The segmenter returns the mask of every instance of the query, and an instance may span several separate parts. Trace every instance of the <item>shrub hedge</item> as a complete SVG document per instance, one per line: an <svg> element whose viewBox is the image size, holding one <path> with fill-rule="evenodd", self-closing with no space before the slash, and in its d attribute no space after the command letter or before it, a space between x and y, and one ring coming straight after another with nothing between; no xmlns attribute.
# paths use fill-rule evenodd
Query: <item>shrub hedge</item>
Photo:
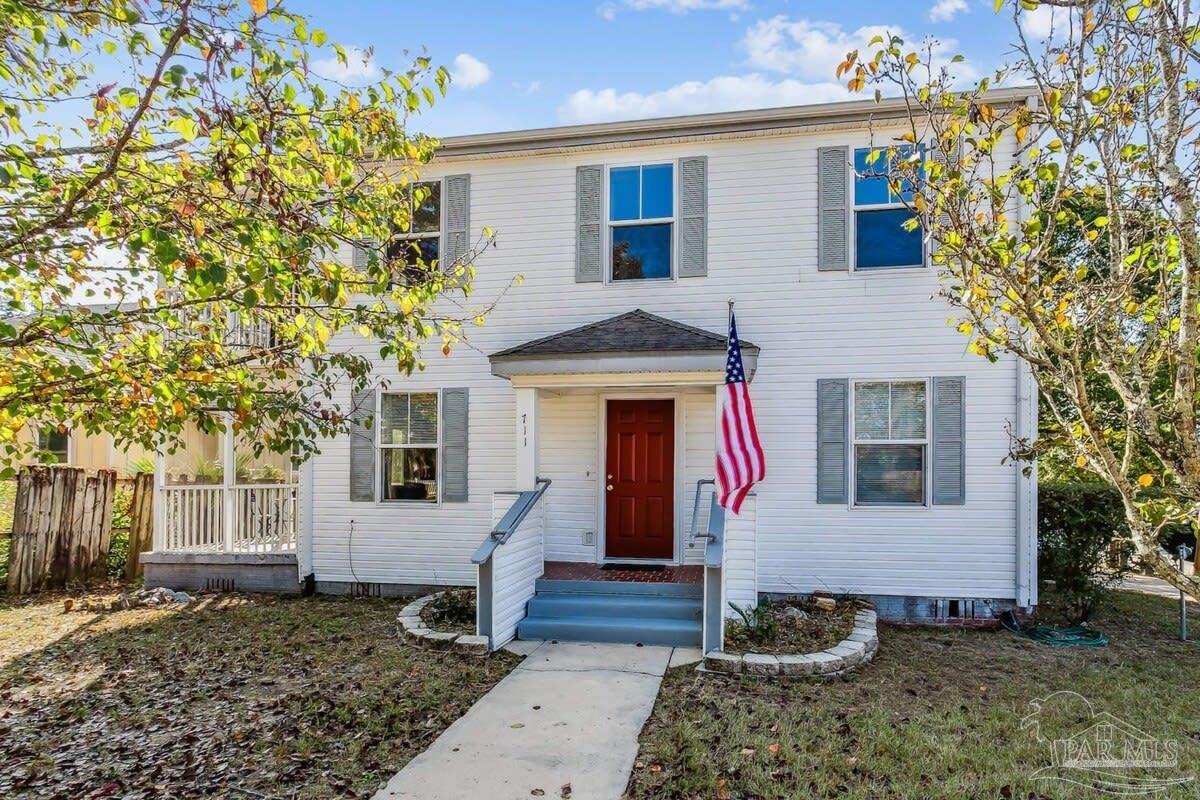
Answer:
<svg viewBox="0 0 1200 800"><path fill-rule="evenodd" d="M1046 482L1039 485L1039 579L1055 581L1056 593L1067 606L1066 611L1076 622L1086 620L1109 588L1130 569L1132 548L1126 540L1128 530L1119 493L1107 484ZM1179 542L1191 542L1193 535L1189 526L1176 524L1165 529L1160 542L1172 553Z"/></svg>

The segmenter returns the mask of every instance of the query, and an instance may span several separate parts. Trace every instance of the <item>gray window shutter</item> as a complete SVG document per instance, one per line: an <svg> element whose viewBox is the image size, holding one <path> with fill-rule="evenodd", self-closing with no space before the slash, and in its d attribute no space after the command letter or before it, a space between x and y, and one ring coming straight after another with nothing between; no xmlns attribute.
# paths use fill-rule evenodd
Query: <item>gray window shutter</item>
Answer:
<svg viewBox="0 0 1200 800"><path fill-rule="evenodd" d="M965 381L964 377L934 377L933 382L932 423L932 503L942 505L965 504L965 415L964 411Z"/></svg>
<svg viewBox="0 0 1200 800"><path fill-rule="evenodd" d="M468 388L444 388L442 392L442 498L444 502L468 502L468 446L469 392Z"/></svg>
<svg viewBox="0 0 1200 800"><path fill-rule="evenodd" d="M360 392L356 393L351 397L350 460L350 502L373 502L375 498L375 432L373 421L376 405L375 401L376 391L374 385Z"/></svg>
<svg viewBox="0 0 1200 800"><path fill-rule="evenodd" d="M603 165L577 166L576 179L577 184L576 209L577 238L576 245L576 282L602 282L603 185L604 169Z"/></svg>
<svg viewBox="0 0 1200 800"><path fill-rule="evenodd" d="M847 271L849 267L849 210L848 206L849 150L847 146L818 148L818 270L823 271Z"/></svg>
<svg viewBox="0 0 1200 800"><path fill-rule="evenodd" d="M849 435L849 379L820 379L817 384L817 503L845 504L848 499Z"/></svg>
<svg viewBox="0 0 1200 800"><path fill-rule="evenodd" d="M367 246L356 244L352 246L352 267L361 270L367 268L369 261L369 248L379 249L379 245L373 238L363 243Z"/></svg>
<svg viewBox="0 0 1200 800"><path fill-rule="evenodd" d="M352 266L356 269L365 269L368 261L368 255L366 249L356 244L352 246Z"/></svg>
<svg viewBox="0 0 1200 800"><path fill-rule="evenodd" d="M440 262L448 268L465 257L470 247L469 235L470 231L470 174L449 175L444 179L443 202L443 230L440 254Z"/></svg>
<svg viewBox="0 0 1200 800"><path fill-rule="evenodd" d="M678 268L679 277L698 277L707 275L707 156L680 158L678 166L679 173L678 194L679 245Z"/></svg>

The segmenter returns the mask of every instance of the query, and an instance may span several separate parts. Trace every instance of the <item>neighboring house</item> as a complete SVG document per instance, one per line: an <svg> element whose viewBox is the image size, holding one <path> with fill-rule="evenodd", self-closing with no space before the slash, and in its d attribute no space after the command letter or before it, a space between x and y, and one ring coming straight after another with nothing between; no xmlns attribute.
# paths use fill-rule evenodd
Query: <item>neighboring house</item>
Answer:
<svg viewBox="0 0 1200 800"><path fill-rule="evenodd" d="M702 616L706 647L718 646L727 604L752 605L758 597L823 591L871 596L885 617L929 619L995 615L1005 607L1035 605L1035 477L1008 458L1011 438L1036 431L1035 393L1028 371L1015 359L988 360L966 353L920 234L902 230L905 211L883 178L855 177L871 144L891 142L906 112L887 99L448 138L422 178L435 184L415 245L447 262L462 254L486 224L498 232L497 246L478 258L475 297L494 297L518 274L525 276L462 346L411 377L380 361L374 376L387 386L340 402L364 408L374 423L323 445L285 496L252 502L285 509L298 545L245 537L242 562L270 564L278 587L307 580L317 591L399 595L425 586L480 585L480 629L496 647L515 635L698 643ZM723 380L728 299L734 299L768 473L737 519L710 513L717 387ZM230 566L164 553L154 580L248 586L272 583ZM206 514L219 516L227 552L247 518L245 490L229 486ZM177 505L187 490L165 505L157 548L199 517ZM375 358L374 345L347 335L335 345ZM990 97L998 107L1025 103L1029 92L1009 90ZM1014 142L1005 142L997 159L1011 159Z"/></svg>
<svg viewBox="0 0 1200 800"><path fill-rule="evenodd" d="M18 434L18 441L35 445L38 452L26 460L30 463L48 463L81 467L89 469L109 468L117 470L121 477L130 477L153 463L153 453L137 445L131 445L125 448L116 446L111 436L103 433L92 434L80 429L61 430L56 424L34 427L27 427Z"/></svg>

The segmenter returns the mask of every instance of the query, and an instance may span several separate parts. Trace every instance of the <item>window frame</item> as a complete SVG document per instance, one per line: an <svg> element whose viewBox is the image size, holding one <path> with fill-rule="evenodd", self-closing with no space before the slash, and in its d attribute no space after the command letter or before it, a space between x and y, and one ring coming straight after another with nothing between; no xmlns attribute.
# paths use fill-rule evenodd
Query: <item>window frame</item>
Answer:
<svg viewBox="0 0 1200 800"><path fill-rule="evenodd" d="M931 464L932 442L932 380L929 376L888 377L858 377L849 379L848 428L849 454L847 467L848 507L852 510L927 510L932 507L932 473ZM923 439L859 439L857 434L855 403L859 384L872 383L922 383L925 393L925 435ZM857 448L859 444L870 445L922 445L922 500L918 503L859 503L857 499ZM889 393L889 422L890 418L890 397Z"/></svg>
<svg viewBox="0 0 1200 800"><path fill-rule="evenodd" d="M435 238L440 240L444 234L446 223L444 197L444 181L441 177L440 178L422 179L409 183L411 188L421 185L438 185L438 228L436 232L417 232L412 230L415 211L411 189L408 199L410 206L410 229L405 232L394 232L388 247L398 242L414 242ZM441 242L439 240L437 265L437 269L441 270L442 256Z"/></svg>
<svg viewBox="0 0 1200 800"><path fill-rule="evenodd" d="M375 505L386 507L397 505L405 505L419 507L438 507L442 506L443 482L442 472L443 436L442 392L436 389L386 390L381 389L375 393L374 430L375 467L374 472L375 496ZM435 461L437 472L436 496L433 500L399 499L386 499L382 497L383 485L383 451L390 449L430 449L432 446L436 451ZM436 404L436 444L383 444L382 439L383 426L382 407L384 395L410 395L414 394L434 394Z"/></svg>
<svg viewBox="0 0 1200 800"><path fill-rule="evenodd" d="M69 465L72 463L74 444L73 428L68 427L64 435L66 440L63 459L53 463L57 465ZM57 453L58 451L51 450L42 446L42 440L43 436L48 434L48 429L52 427L57 428L57 426L49 425L38 427L35 432L35 445L39 453ZM59 432L55 429L55 433Z"/></svg>
<svg viewBox="0 0 1200 800"><path fill-rule="evenodd" d="M859 151L886 150L888 146L874 147L869 145L864 147L850 146L849 177L847 184L849 216L848 235L848 248L851 272L860 272L866 274L888 273L927 269L930 263L928 242L922 229L921 236L921 263L902 265L867 267L860 268L857 263L858 255L858 245L857 224L859 212L898 210L907 209L902 201L883 204L869 204L859 205L856 200L856 182L859 176L857 169L857 159ZM924 145L919 142L909 146L924 150Z"/></svg>
<svg viewBox="0 0 1200 800"><path fill-rule="evenodd" d="M603 215L604 223L603 264L604 284L609 285L642 285L648 283L671 283L677 280L678 227L678 161L668 159L664 161L642 161L610 163L605 165L603 191ZM643 218L628 220L611 220L611 173L613 169L656 167L671 166L671 194L672 216L663 218ZM613 278L612 250L613 228L651 225L668 224L670 228L670 254L669 275L664 277L617 280ZM639 204L641 200L642 175L639 171Z"/></svg>

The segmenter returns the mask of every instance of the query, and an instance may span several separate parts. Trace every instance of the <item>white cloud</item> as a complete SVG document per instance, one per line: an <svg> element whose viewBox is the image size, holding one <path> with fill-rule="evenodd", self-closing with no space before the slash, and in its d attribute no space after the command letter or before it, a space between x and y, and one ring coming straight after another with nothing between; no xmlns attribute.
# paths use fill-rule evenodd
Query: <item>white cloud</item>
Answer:
<svg viewBox="0 0 1200 800"><path fill-rule="evenodd" d="M1069 27L1071 10L1066 7L1043 5L1039 4L1034 10L1021 8L1019 20L1022 29L1027 36L1041 40L1053 37L1057 38L1067 34Z"/></svg>
<svg viewBox="0 0 1200 800"><path fill-rule="evenodd" d="M868 25L847 33L839 24L821 21L793 20L781 15L754 23L746 32L741 43L747 54L748 63L754 67L820 81L833 80L837 66L851 49L866 54L872 51L869 42L877 35L885 38L893 34L902 38L911 46L916 47L921 44L920 38L911 36L900 26ZM931 40L934 68L949 66L957 43L954 39ZM966 62L960 62L952 68L956 78L962 80L974 78L978 73Z"/></svg>
<svg viewBox="0 0 1200 800"><path fill-rule="evenodd" d="M451 73L454 85L464 89L471 89L482 85L491 79L491 71L488 65L475 57L467 53L460 53L455 57Z"/></svg>
<svg viewBox="0 0 1200 800"><path fill-rule="evenodd" d="M614 88L583 88L567 96L557 111L562 121L578 123L642 118L861 99L870 95L852 94L835 77L836 67L851 49L868 53L868 44L874 36L895 33L917 48L923 44L897 26L870 25L848 32L833 22L792 20L782 15L755 23L747 29L740 43L754 72L683 82L654 92L620 91ZM922 48L931 47L935 69L950 65L956 42L949 39L925 42ZM976 79L977 71L965 61L952 66L955 80ZM672 0L625 0L629 2L658 2L664 5ZM708 0L677 0L693 4ZM765 73L779 73L778 79Z"/></svg>
<svg viewBox="0 0 1200 800"><path fill-rule="evenodd" d="M748 10L750 6L748 0L625 0L625 4L632 9L640 11L661 9L678 14L685 14L691 11L706 10L730 10L737 11Z"/></svg>
<svg viewBox="0 0 1200 800"><path fill-rule="evenodd" d="M373 50L347 46L345 52L347 59L345 64L339 62L336 57L317 60L311 65L312 71L320 77L339 82L355 82L375 80L379 77L381 73L374 60Z"/></svg>
<svg viewBox="0 0 1200 800"><path fill-rule="evenodd" d="M835 83L805 83L792 79L773 81L757 73L743 76L720 76L707 81L687 81L660 91L647 93L621 92L611 88L597 90L583 89L570 94L559 108L559 116L564 122L577 123L678 115L825 102L852 99L845 87Z"/></svg>
<svg viewBox="0 0 1200 800"><path fill-rule="evenodd" d="M929 12L929 19L933 22L944 22L952 20L957 14L968 11L966 0L936 0Z"/></svg>
<svg viewBox="0 0 1200 800"><path fill-rule="evenodd" d="M532 80L528 82L515 81L511 84L513 88L525 94L532 94L538 91L541 86L541 80Z"/></svg>
<svg viewBox="0 0 1200 800"><path fill-rule="evenodd" d="M734 12L745 11L751 8L749 0L623 0L623 5L634 11L664 10L674 14L686 14L692 11L719 10ZM618 7L614 0L610 0L596 8L597 15L606 21L612 21L617 17ZM737 21L739 17L735 12L730 14L731 21Z"/></svg>

